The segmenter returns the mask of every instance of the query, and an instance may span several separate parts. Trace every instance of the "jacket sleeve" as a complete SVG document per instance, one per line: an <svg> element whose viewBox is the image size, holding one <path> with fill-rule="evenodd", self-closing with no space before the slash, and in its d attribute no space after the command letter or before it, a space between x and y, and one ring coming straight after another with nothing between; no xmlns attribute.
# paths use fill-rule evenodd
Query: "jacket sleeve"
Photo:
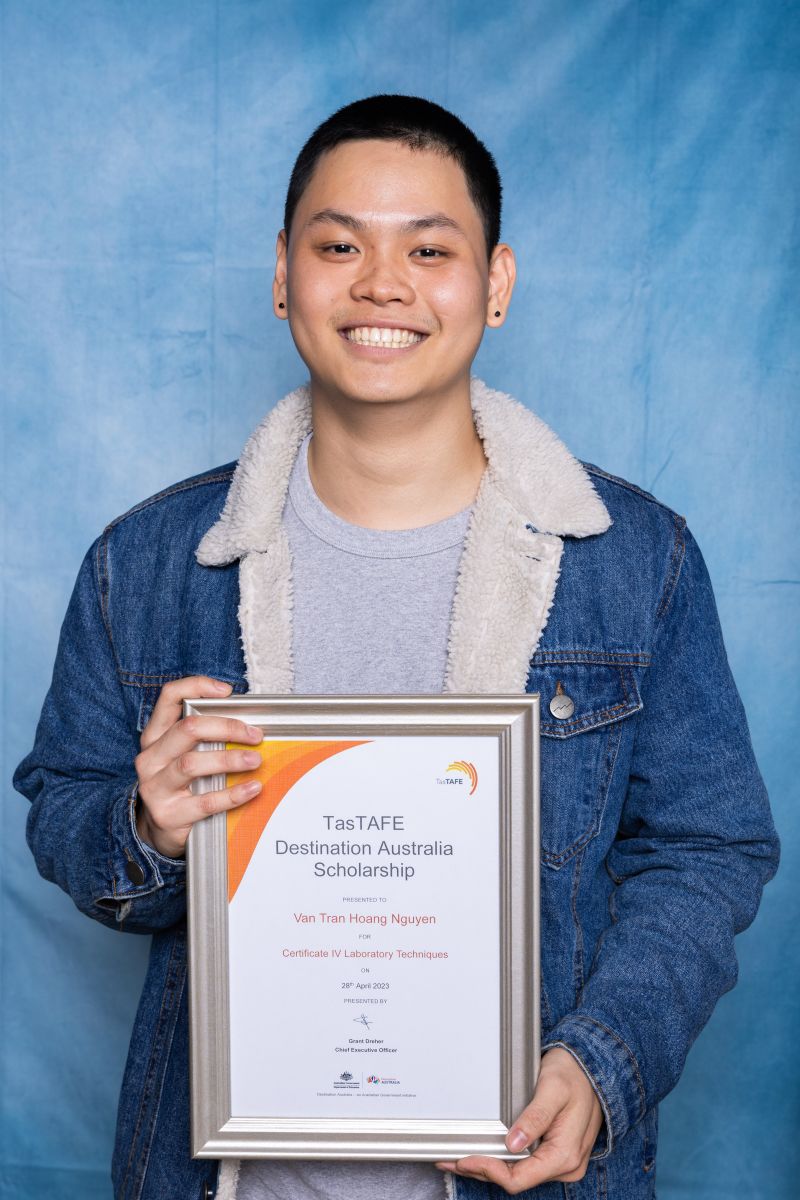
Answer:
<svg viewBox="0 0 800 1200"><path fill-rule="evenodd" d="M779 847L764 786L753 756L745 714L728 666L711 586L700 552L687 530L684 555L677 581L669 580L660 604L648 685L633 754L627 794L619 829L605 863L615 886L610 900L611 923L602 936L577 1006L552 1031L543 1050L559 1045L572 1053L592 1081L605 1113L605 1136L594 1157L601 1157L677 1083L689 1048L708 1019L719 997L734 985L738 973L733 938L754 920L764 884L776 873Z"/></svg>
<svg viewBox="0 0 800 1200"><path fill-rule="evenodd" d="M166 858L140 841L135 826L136 775L133 760L140 750L133 705L126 705L101 596L99 564L104 561L105 540L96 541L83 561L61 631L52 681L38 724L33 748L16 770L13 785L31 801L26 834L40 874L64 888L80 910L111 928L147 933L170 926L185 916L185 862Z"/></svg>

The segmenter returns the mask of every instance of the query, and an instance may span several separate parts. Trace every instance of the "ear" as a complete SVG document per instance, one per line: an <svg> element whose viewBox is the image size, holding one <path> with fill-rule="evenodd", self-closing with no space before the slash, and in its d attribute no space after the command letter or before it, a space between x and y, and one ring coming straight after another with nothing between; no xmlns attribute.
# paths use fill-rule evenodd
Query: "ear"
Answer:
<svg viewBox="0 0 800 1200"><path fill-rule="evenodd" d="M509 245L501 243L493 250L489 265L489 295L487 303L487 311L486 324L491 327L498 327L504 322L510 303L516 276L516 265L514 253Z"/></svg>
<svg viewBox="0 0 800 1200"><path fill-rule="evenodd" d="M287 241L285 232L282 228L278 235L276 246L276 263L273 284L273 309L276 316L280 319L286 319L288 315L287 286Z"/></svg>

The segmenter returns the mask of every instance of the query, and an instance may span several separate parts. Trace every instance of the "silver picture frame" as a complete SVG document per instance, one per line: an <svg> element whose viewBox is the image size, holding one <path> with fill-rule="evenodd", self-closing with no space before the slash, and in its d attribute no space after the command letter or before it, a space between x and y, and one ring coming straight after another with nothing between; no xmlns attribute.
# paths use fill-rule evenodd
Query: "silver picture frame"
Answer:
<svg viewBox="0 0 800 1200"><path fill-rule="evenodd" d="M262 727L268 737L348 737L456 734L496 738L500 768L499 818L500 1008L500 1119L418 1119L379 1117L294 1118L275 1114L241 1117L232 1111L231 1090L226 813L195 823L187 845L191 1122L194 1158L274 1158L448 1161L480 1153L514 1160L527 1155L509 1153L504 1140L514 1119L531 1100L539 1070L540 1022L540 763L538 695L324 696L267 696L250 694L219 700L187 700L183 716L228 716ZM196 793L224 788L225 776L210 776L195 783ZM208 744L202 748L221 749L223 744Z"/></svg>

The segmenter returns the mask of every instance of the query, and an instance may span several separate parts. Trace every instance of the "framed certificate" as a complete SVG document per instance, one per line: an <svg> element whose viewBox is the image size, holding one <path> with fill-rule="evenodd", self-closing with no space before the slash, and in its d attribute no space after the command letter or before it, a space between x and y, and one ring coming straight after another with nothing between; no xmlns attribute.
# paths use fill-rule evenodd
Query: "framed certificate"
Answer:
<svg viewBox="0 0 800 1200"><path fill-rule="evenodd" d="M219 701L186 701L184 715L229 715L263 728L262 767L230 781L257 776L264 786L253 801L194 825L187 848L189 932L192 1134L194 1157L450 1160L476 1153L515 1158L503 1144L508 1128L533 1095L539 1056L539 696L302 697L246 695ZM222 788L227 781L219 776L198 781L198 792Z"/></svg>

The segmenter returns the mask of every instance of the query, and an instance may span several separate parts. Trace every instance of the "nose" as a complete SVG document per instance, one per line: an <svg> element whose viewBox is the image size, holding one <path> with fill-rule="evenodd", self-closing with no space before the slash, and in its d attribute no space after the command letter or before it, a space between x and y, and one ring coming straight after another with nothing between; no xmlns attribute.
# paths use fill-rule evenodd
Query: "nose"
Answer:
<svg viewBox="0 0 800 1200"><path fill-rule="evenodd" d="M378 305L385 305L397 302L407 305L415 301L415 291L409 279L404 263L398 262L394 256L384 255L370 255L365 257L362 270L351 286L350 293L353 300L369 300Z"/></svg>

